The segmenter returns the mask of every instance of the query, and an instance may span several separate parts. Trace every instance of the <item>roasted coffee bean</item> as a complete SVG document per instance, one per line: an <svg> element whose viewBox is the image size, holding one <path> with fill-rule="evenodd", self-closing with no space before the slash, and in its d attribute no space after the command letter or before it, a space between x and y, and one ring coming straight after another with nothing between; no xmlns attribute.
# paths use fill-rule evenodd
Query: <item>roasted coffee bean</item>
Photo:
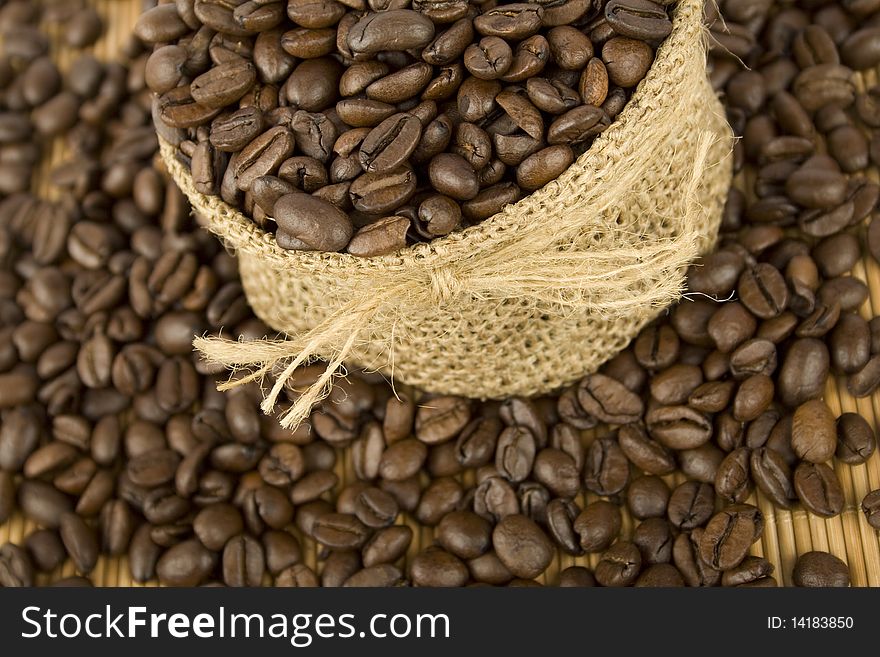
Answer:
<svg viewBox="0 0 880 657"><path fill-rule="evenodd" d="M256 70L252 63L242 60L234 60L215 67L194 79L190 86L190 92L194 101L205 107L212 108L220 108L225 107L238 100L248 92L256 80Z"/></svg>
<svg viewBox="0 0 880 657"><path fill-rule="evenodd" d="M759 489L779 507L788 508L794 503L795 495L790 468L781 454L770 448L760 447L751 453L750 462L752 478Z"/></svg>
<svg viewBox="0 0 880 657"><path fill-rule="evenodd" d="M715 483L716 493L730 503L743 503L752 492L752 483L750 477L750 461L751 451L746 447L740 447L730 452L721 463L716 474Z"/></svg>
<svg viewBox="0 0 880 657"><path fill-rule="evenodd" d="M650 46L644 41L618 36L606 41L602 48L602 60L605 66L609 80L612 84L626 88L635 86L644 78L653 62L654 54Z"/></svg>
<svg viewBox="0 0 880 657"><path fill-rule="evenodd" d="M507 569L515 576L525 578L534 578L544 572L552 559L552 545L540 527L526 516L516 514L507 516L499 521L492 533L492 544L498 557Z"/></svg>
<svg viewBox="0 0 880 657"><path fill-rule="evenodd" d="M442 153L431 159L428 172L431 183L435 189L441 193L458 200L469 200L475 197L479 191L479 184L474 169L464 158L459 155L448 153Z"/></svg>
<svg viewBox="0 0 880 657"><path fill-rule="evenodd" d="M550 80L538 77L527 80L526 88L529 98L536 107L543 111L553 115L562 114L578 105L581 101L578 92L556 80Z"/></svg>
<svg viewBox="0 0 880 657"><path fill-rule="evenodd" d="M47 528L57 528L60 524L62 515L72 510L72 504L70 498L60 492L52 486L41 481L33 480L25 480L18 485L18 507L23 513L27 517Z"/></svg>
<svg viewBox="0 0 880 657"><path fill-rule="evenodd" d="M725 571L722 575L722 586L756 586L765 582L769 586L777 586L776 582L771 576L775 569L772 563L762 557L748 556L738 565L734 568Z"/></svg>
<svg viewBox="0 0 880 657"><path fill-rule="evenodd" d="M496 36L516 41L521 40L534 34L541 26L544 10L540 5L520 3L514 3L490 9L474 19L474 27L480 34Z"/></svg>
<svg viewBox="0 0 880 657"><path fill-rule="evenodd" d="M571 165L574 160L574 155L570 147L564 144L557 144L538 151L525 158L518 166L516 172L517 184L525 190L530 191L540 188L556 178Z"/></svg>
<svg viewBox="0 0 880 657"><path fill-rule="evenodd" d="M546 141L550 144L577 144L588 140L603 130L606 125L606 118L601 109L587 105L583 105L567 111L552 122L548 128Z"/></svg>
<svg viewBox="0 0 880 657"><path fill-rule="evenodd" d="M359 156L360 163L365 171L376 172L383 172L392 170L405 162L415 149L418 144L421 134L421 124L414 116L407 114L397 114L382 122L367 135L360 147Z"/></svg>
<svg viewBox="0 0 880 657"><path fill-rule="evenodd" d="M369 14L351 27L346 36L347 46L355 53L373 53L381 51L403 51L422 48L428 45L434 37L434 25L426 16L415 11L403 9L392 10Z"/></svg>
<svg viewBox="0 0 880 657"><path fill-rule="evenodd" d="M873 27L866 27L852 33L841 45L840 50L841 58L846 65L856 70L862 70L870 68L880 63L880 29Z"/></svg>
<svg viewBox="0 0 880 657"><path fill-rule="evenodd" d="M699 543L699 556L710 566L718 570L727 570L740 564L745 557L751 545L760 537L763 530L763 516L757 508L746 504L734 504L716 514L707 524Z"/></svg>
<svg viewBox="0 0 880 657"><path fill-rule="evenodd" d="M623 452L615 439L609 437L595 440L587 450L584 471L584 479L587 489L604 496L613 495L620 492L626 486L629 476L629 464Z"/></svg>
<svg viewBox="0 0 880 657"><path fill-rule="evenodd" d="M573 528L578 536L581 549L587 552L600 552L608 548L617 537L621 526L621 515L618 507L606 501L600 500L586 506L587 507L574 519Z"/></svg>
<svg viewBox="0 0 880 657"><path fill-rule="evenodd" d="M602 421L614 424L627 424L637 420L643 410L643 405L638 396L626 389L622 384L607 376L600 374L596 374L587 377L579 384L577 392L577 400L585 411Z"/></svg>
<svg viewBox="0 0 880 657"><path fill-rule="evenodd" d="M73 513L66 513L60 517L60 536L65 548L79 571L85 574L90 573L95 567L99 554L99 546L97 537L94 530L79 516Z"/></svg>
<svg viewBox="0 0 880 657"><path fill-rule="evenodd" d="M832 364L838 371L848 374L856 372L862 369L870 358L870 331L867 321L855 313L843 313L830 334L829 350Z"/></svg>
<svg viewBox="0 0 880 657"><path fill-rule="evenodd" d="M161 583L173 586L195 586L205 581L214 568L217 558L195 539L190 539L176 544L163 553L156 564L156 574Z"/></svg>
<svg viewBox="0 0 880 657"><path fill-rule="evenodd" d="M422 52L422 58L426 63L437 66L446 66L462 55L466 47L472 42L474 33L472 20L468 18L461 18L439 34L433 40Z"/></svg>
<svg viewBox="0 0 880 657"><path fill-rule="evenodd" d="M255 107L245 107L227 116L216 119L211 123L210 138L210 143L220 151L233 152L241 150L262 133L265 124L262 113Z"/></svg>
<svg viewBox="0 0 880 657"><path fill-rule="evenodd" d="M648 412L645 418L649 435L668 448L680 450L685 449L692 449L704 444L712 437L712 425L706 416L686 406L658 406Z"/></svg>
<svg viewBox="0 0 880 657"><path fill-rule="evenodd" d="M880 492L875 490L867 494L861 502L861 508L866 517L868 524L872 527L876 529L880 526Z"/></svg>
<svg viewBox="0 0 880 657"><path fill-rule="evenodd" d="M34 565L39 571L50 572L63 563L67 556L64 546L57 532L50 530L38 530L26 536L25 545Z"/></svg>
<svg viewBox="0 0 880 657"><path fill-rule="evenodd" d="M596 586L596 581L592 572L587 568L580 566L571 566L561 572L558 584L561 587L591 587Z"/></svg>
<svg viewBox="0 0 880 657"><path fill-rule="evenodd" d="M641 519L661 517L665 516L670 495L670 490L662 479L653 475L646 475L634 479L627 488L627 504L632 514L637 518Z"/></svg>
<svg viewBox="0 0 880 657"><path fill-rule="evenodd" d="M28 587L33 586L34 578L33 565L29 556L25 549L12 543L7 543L0 547L0 586L11 588L16 587Z"/></svg>
<svg viewBox="0 0 880 657"><path fill-rule="evenodd" d="M273 210L273 215L278 223L279 229L302 245L298 248L308 250L338 251L348 244L353 232L351 221L346 214L331 204L309 195L297 192L283 196L276 201Z"/></svg>
<svg viewBox="0 0 880 657"><path fill-rule="evenodd" d="M527 478L532 469L535 462L536 446L536 441L531 431L524 427L508 427L499 435L497 443L495 465L500 475L512 482L520 482Z"/></svg>
<svg viewBox="0 0 880 657"><path fill-rule="evenodd" d="M827 552L812 551L799 555L792 574L792 580L795 586L806 587L848 587L850 583L850 575L848 566L841 559Z"/></svg>
<svg viewBox="0 0 880 657"><path fill-rule="evenodd" d="M855 413L843 413L836 421L837 440L836 457L842 462L853 465L864 463L875 452L877 443L875 433L871 426L859 415Z"/></svg>
<svg viewBox="0 0 880 657"><path fill-rule="evenodd" d="M740 278L737 286L740 298L748 310L761 319L768 319L776 316L785 310L789 300L788 289L782 276L776 268L766 263L762 263L750 270L745 271Z"/></svg>
<svg viewBox="0 0 880 657"><path fill-rule="evenodd" d="M700 543L704 533L702 528L696 528L692 532L680 534L676 539L673 546L673 561L687 584L694 587L705 586L716 586L721 578L721 573L704 561L700 555Z"/></svg>
<svg viewBox="0 0 880 657"><path fill-rule="evenodd" d="M366 541L368 537L368 528L353 515L338 513L328 513L316 519L312 529L312 534L315 540L333 549L347 549L360 548Z"/></svg>
<svg viewBox="0 0 880 657"><path fill-rule="evenodd" d="M397 209L406 203L415 191L416 181L414 173L408 167L400 167L384 174L365 173L353 181L349 189L349 193L355 209L371 214L387 213Z"/></svg>
<svg viewBox="0 0 880 657"><path fill-rule="evenodd" d="M678 528L684 530L691 530L702 525L711 517L714 510L714 493L710 485L693 481L688 481L678 486L672 491L667 508L667 514L671 523Z"/></svg>
<svg viewBox="0 0 880 657"><path fill-rule="evenodd" d="M781 368L777 378L777 391L780 399L786 406L794 407L809 400L820 396L829 371L829 353L825 344L814 338L802 338L793 342L788 349L783 360Z"/></svg>
<svg viewBox="0 0 880 657"><path fill-rule="evenodd" d="M671 473L675 468L675 462L673 456L664 446L650 438L641 426L634 424L622 426L618 433L618 442L621 449L629 461L639 468L651 474L662 475Z"/></svg>
<svg viewBox="0 0 880 657"><path fill-rule="evenodd" d="M845 502L843 490L837 476L831 468L823 463L816 464L803 461L794 471L794 487L798 497L803 505L814 514L824 517L831 517L839 514L843 509Z"/></svg>
<svg viewBox="0 0 880 657"><path fill-rule="evenodd" d="M654 564L669 563L672 559L672 551L674 539L668 522L664 518L655 517L646 519L637 526L633 533L632 540L641 553L643 564Z"/></svg>
<svg viewBox="0 0 880 657"><path fill-rule="evenodd" d="M475 77L482 80L494 80L502 77L508 72L513 62L513 51L505 40L497 36L486 36L477 43L469 45L464 52L463 62L468 71Z"/></svg>
<svg viewBox="0 0 880 657"><path fill-rule="evenodd" d="M702 383L703 375L701 370L698 366L683 364L677 364L655 374L650 387L652 397L661 404L668 405L681 404L686 402L691 393Z"/></svg>
<svg viewBox="0 0 880 657"><path fill-rule="evenodd" d="M606 5L604 10L605 20L616 33L635 38L648 40L665 38L672 30L672 26L662 2L658 3L650 0L611 0Z"/></svg>
<svg viewBox="0 0 880 657"><path fill-rule="evenodd" d="M253 537L246 535L239 535L228 541L223 550L222 560L223 580L229 586L239 587L246 586L259 586L265 570L265 557L262 545Z"/></svg>
<svg viewBox="0 0 880 657"><path fill-rule="evenodd" d="M364 257L383 255L397 251L406 246L406 236L411 222L405 217L396 216L385 218L359 229L349 243L347 251L353 255Z"/></svg>
<svg viewBox="0 0 880 657"><path fill-rule="evenodd" d="M418 439L427 444L436 444L444 442L453 438L467 425L471 416L470 404L464 399L456 397L435 397L418 408L415 419L415 434Z"/></svg>
<svg viewBox="0 0 880 657"><path fill-rule="evenodd" d="M835 452L837 445L837 439L834 416L826 404L820 400L811 400L798 407L794 413L791 434L791 446L795 453L800 458L813 463L822 463L830 459Z"/></svg>
<svg viewBox="0 0 880 657"><path fill-rule="evenodd" d="M605 552L596 567L595 572L596 581L603 586L628 586L635 582L642 567L642 559L638 547L632 543L625 541L619 541Z"/></svg>

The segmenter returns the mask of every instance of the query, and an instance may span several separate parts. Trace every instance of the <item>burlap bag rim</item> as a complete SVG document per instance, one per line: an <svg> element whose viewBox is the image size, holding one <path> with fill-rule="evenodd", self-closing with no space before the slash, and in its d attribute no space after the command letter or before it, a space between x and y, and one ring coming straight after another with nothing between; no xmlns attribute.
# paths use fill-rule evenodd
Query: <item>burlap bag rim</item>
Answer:
<svg viewBox="0 0 880 657"><path fill-rule="evenodd" d="M448 260L473 258L529 231L543 218L548 219L547 206L557 205L567 187L602 185L609 167L624 156L623 150L632 151L636 145L618 138L631 123L639 121L651 108L648 103L662 96L666 70L682 63L684 53L701 46L705 36L702 24L702 0L679 0L673 11L673 31L659 47L653 64L623 110L606 130L596 138L590 148L555 180L482 222L433 240L409 246L393 254L363 258L348 254L286 250L278 246L274 235L261 229L249 218L217 197L203 195L194 190L190 173L175 157L175 148L160 137L162 157L176 181L208 209L208 228L224 240L232 249L252 251L274 266L343 274L352 270L396 270L415 264L425 268L442 267ZM595 225L596 230L620 231L612 220L602 225ZM681 105L681 99L664 97L664 101Z"/></svg>

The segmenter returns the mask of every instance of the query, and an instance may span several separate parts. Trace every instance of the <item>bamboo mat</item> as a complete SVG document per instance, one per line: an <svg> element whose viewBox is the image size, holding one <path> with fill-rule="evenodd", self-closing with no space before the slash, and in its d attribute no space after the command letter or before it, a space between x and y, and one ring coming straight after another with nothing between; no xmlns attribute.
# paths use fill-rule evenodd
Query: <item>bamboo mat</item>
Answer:
<svg viewBox="0 0 880 657"><path fill-rule="evenodd" d="M777 509L761 495L753 495L749 502L758 505L766 517L766 527L762 538L753 546L752 553L769 559L776 567L775 578L782 584L790 585L792 570L798 554L813 550L829 551L849 564L853 586L880 586L880 534L869 526L860 508L861 499L870 491L880 488L880 450L865 464L853 467L840 463L834 465L846 494L846 508L840 516L826 519L811 515L801 508L790 511ZM114 59L128 36L141 8L142 0L90 0L105 20L105 35L92 50L100 59ZM880 417L880 391L870 398L856 400L848 394L843 380L830 379L826 385L825 399L834 413L857 412L876 428ZM867 255L855 268L853 275L868 284L871 294L860 311L867 319L880 312L880 266ZM139 586L131 580L126 558L107 559L102 557L90 577L97 586ZM573 565L595 566L600 555L574 557L560 553L539 581L550 583L557 581L559 571ZM0 528L0 546L8 541L19 543L36 527L18 514ZM433 529L420 526L407 515L399 521L413 528L414 539L407 558L433 542ZM44 174L65 157L61 142L54 145L36 188L43 194L48 192ZM300 536L306 564L319 573L318 549L313 541ZM342 482L356 480L349 453L340 451L337 470ZM54 573L37 577L42 585L77 573L69 560ZM67 69L77 54L57 45L54 39L53 53L63 70ZM861 90L878 83L877 71L869 71L856 82ZM623 533L628 536L635 525L624 509ZM666 478L669 485L675 485L685 479L680 475ZM577 499L581 506L596 499L593 494ZM878 170L871 170L868 177L880 183ZM743 188L745 176L740 175L735 183Z"/></svg>

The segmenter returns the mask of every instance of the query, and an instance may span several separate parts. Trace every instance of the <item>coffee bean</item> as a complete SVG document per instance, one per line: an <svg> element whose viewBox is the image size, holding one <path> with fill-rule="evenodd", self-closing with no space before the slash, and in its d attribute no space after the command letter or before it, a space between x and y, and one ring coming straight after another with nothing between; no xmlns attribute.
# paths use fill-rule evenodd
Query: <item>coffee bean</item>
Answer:
<svg viewBox="0 0 880 657"><path fill-rule="evenodd" d="M699 543L699 555L707 564L718 570L727 570L736 566L744 559L752 543L759 538L763 530L763 516L757 508L746 504L734 504L716 514L708 523Z"/></svg>
<svg viewBox="0 0 880 657"><path fill-rule="evenodd" d="M359 154L360 163L364 170L375 172L390 171L406 161L418 144L421 133L421 123L413 116L406 114L398 114L387 119L381 123L369 133L362 143Z"/></svg>
<svg viewBox="0 0 880 657"><path fill-rule="evenodd" d="M831 468L823 463L816 464L807 462L803 462L794 471L794 487L799 499L808 510L817 515L824 517L832 517L841 513L845 503L843 490L837 476Z"/></svg>
<svg viewBox="0 0 880 657"><path fill-rule="evenodd" d="M345 549L360 548L366 541L368 537L368 529L354 515L338 513L328 513L318 518L313 525L312 534L315 540L333 549Z"/></svg>
<svg viewBox="0 0 880 657"><path fill-rule="evenodd" d="M781 454L770 448L762 447L751 453L750 460L752 477L759 489L778 506L788 509L793 503L795 496L790 468Z"/></svg>
<svg viewBox="0 0 880 657"><path fill-rule="evenodd" d="M93 529L87 525L81 517L73 513L66 513L60 517L60 536L65 548L70 555L77 569L84 574L90 573L96 565L99 553L99 547L97 538Z"/></svg>
<svg viewBox="0 0 880 657"><path fill-rule="evenodd" d="M585 411L602 421L614 424L625 424L635 421L641 414L643 410L643 404L639 398L614 379L601 374L596 374L587 377L580 382L577 392L577 399Z"/></svg>
<svg viewBox="0 0 880 657"><path fill-rule="evenodd" d="M562 172L570 166L574 160L574 155L570 147L564 144L558 144L543 149L526 157L519 165L516 172L517 184L524 189L530 191L542 187L559 176Z"/></svg>
<svg viewBox="0 0 880 657"><path fill-rule="evenodd" d="M557 144L577 144L588 140L601 132L606 126L606 119L601 109L587 105L583 105L567 111L552 122L547 130L547 142L552 145Z"/></svg>
<svg viewBox="0 0 880 657"><path fill-rule="evenodd" d="M670 494L670 490L662 479L653 475L646 475L634 479L627 488L627 504L632 514L638 519L665 517Z"/></svg>
<svg viewBox="0 0 880 657"><path fill-rule="evenodd" d="M497 36L486 36L477 43L469 45L464 51L463 62L468 71L475 77L482 80L495 80L505 75L513 63L513 52L505 40Z"/></svg>
<svg viewBox="0 0 880 657"><path fill-rule="evenodd" d="M777 389L780 399L786 406L793 407L809 400L820 396L828 373L829 363L829 354L826 345L814 338L802 338L793 342L786 353L777 380Z"/></svg>
<svg viewBox="0 0 880 657"><path fill-rule="evenodd" d="M672 26L665 9L662 4L648 0L612 0L606 4L604 11L605 19L609 25L616 33L635 38L648 40L655 39L662 39L671 32Z"/></svg>
<svg viewBox="0 0 880 657"><path fill-rule="evenodd" d="M642 559L638 548L632 543L625 541L619 541L603 554L595 570L596 581L603 586L628 586L635 582L642 567Z"/></svg>
<svg viewBox="0 0 880 657"><path fill-rule="evenodd" d="M676 539L673 546L673 561L687 584L694 587L705 586L714 586L718 584L721 578L721 572L704 561L700 554L700 543L704 534L703 529L698 528L689 533L682 533Z"/></svg>
<svg viewBox="0 0 880 657"><path fill-rule="evenodd" d="M552 558L552 546L549 540L539 526L525 516L514 514L501 519L495 527L492 534L492 543L498 557L514 576L533 579L545 571Z"/></svg>
<svg viewBox="0 0 880 657"><path fill-rule="evenodd" d="M515 3L490 9L474 19L474 28L481 34L502 37L516 41L521 40L532 35L540 28L544 12L542 6L522 3Z"/></svg>
<svg viewBox="0 0 880 657"><path fill-rule="evenodd" d="M28 587L33 586L34 578L33 565L26 551L21 547L11 543L6 543L0 549L0 584L4 587Z"/></svg>
<svg viewBox="0 0 880 657"><path fill-rule="evenodd" d="M216 556L207 550L196 539L189 539L175 545L163 553L156 565L156 573L161 583L173 586L195 586L203 582L214 568L216 561Z"/></svg>
<svg viewBox="0 0 880 657"><path fill-rule="evenodd" d="M841 45L840 51L843 62L855 70L862 70L870 68L880 63L880 30L873 27L866 27L852 33Z"/></svg>
<svg viewBox="0 0 880 657"><path fill-rule="evenodd" d="M753 269L745 271L740 278L738 284L739 295L744 305L756 316L763 319L774 317L784 311L788 303L788 289L779 271L771 265L763 263Z"/></svg>
<svg viewBox="0 0 880 657"><path fill-rule="evenodd" d="M862 510L866 517L868 524L875 529L880 525L880 494L876 490L867 494L862 501L861 506Z"/></svg>
<svg viewBox="0 0 880 657"><path fill-rule="evenodd" d="M694 481L688 481L675 488L671 493L667 507L667 514L671 523L676 527L683 530L692 530L702 525L712 516L714 509L714 495L711 485Z"/></svg>
<svg viewBox="0 0 880 657"><path fill-rule="evenodd" d="M310 250L338 251L348 244L353 232L351 221L343 212L331 204L309 195L297 192L283 196L274 203L273 215L278 223L279 229L302 245L298 248Z"/></svg>
<svg viewBox="0 0 880 657"><path fill-rule="evenodd" d="M211 144L220 151L233 152L241 150L261 134L265 125L263 115L257 107L245 107L227 116L220 116L212 122L209 139Z"/></svg>
<svg viewBox="0 0 880 657"><path fill-rule="evenodd" d="M536 446L535 439L531 431L523 427L509 427L500 434L497 443L495 465L500 475L512 482L520 482L527 478L532 469L535 462Z"/></svg>
<svg viewBox="0 0 880 657"><path fill-rule="evenodd" d="M856 372L862 369L870 358L870 330L867 322L857 314L851 313L843 313L831 333L829 348L832 365L839 371L849 374Z"/></svg>
<svg viewBox="0 0 880 657"><path fill-rule="evenodd" d="M820 400L813 400L804 403L795 410L792 426L791 439L791 447L799 457L813 463L822 463L830 459L834 453L837 445L834 416L824 402Z"/></svg>
<svg viewBox="0 0 880 657"><path fill-rule="evenodd" d="M602 48L602 60L605 65L609 81L613 84L626 88L635 86L644 78L653 62L654 54L650 46L644 41L623 36L618 36L606 41Z"/></svg>
<svg viewBox="0 0 880 657"><path fill-rule="evenodd" d="M716 474L715 485L716 492L727 501L733 503L743 503L752 492L752 483L750 477L750 461L751 451L746 447L740 447L730 452L721 463Z"/></svg>
<svg viewBox="0 0 880 657"><path fill-rule="evenodd" d="M454 397L438 397L432 399L417 409L415 420L415 434L418 439L427 444L436 444L444 442L456 436L467 424L471 417L470 404L465 399Z"/></svg>
<svg viewBox="0 0 880 657"><path fill-rule="evenodd" d="M431 547L419 553L412 561L410 565L410 575L413 585L418 586L441 587L452 587L464 585L468 578L468 569L460 559L439 547Z"/></svg>
<svg viewBox="0 0 880 657"><path fill-rule="evenodd" d="M876 437L873 429L862 417L855 413L844 413L836 420L837 440L836 457L845 463L853 465L864 463L876 449Z"/></svg>
<svg viewBox="0 0 880 657"><path fill-rule="evenodd" d="M609 437L595 440L587 450L584 471L584 480L587 489L604 496L613 495L620 492L626 486L629 476L629 464L623 452L615 439Z"/></svg>
<svg viewBox="0 0 880 657"><path fill-rule="evenodd" d="M850 583L850 575L848 566L842 560L827 552L812 551L799 555L792 574L792 580L795 586L808 587L848 587Z"/></svg>
<svg viewBox="0 0 880 657"><path fill-rule="evenodd" d="M223 551L222 561L223 579L228 586L238 587L247 586L259 586L263 577L265 566L265 557L262 545L253 537L246 535L238 535L227 542Z"/></svg>
<svg viewBox="0 0 880 657"><path fill-rule="evenodd" d="M672 449L692 449L704 444L711 438L712 432L711 424L706 416L686 406L658 406L648 412L645 418L649 435L665 446Z"/></svg>
<svg viewBox="0 0 880 657"><path fill-rule="evenodd" d="M771 576L775 569L772 563L762 557L747 556L739 565L734 568L725 571L722 575L722 586L746 586L755 585L766 580L773 580ZM776 586L775 580L767 585Z"/></svg>

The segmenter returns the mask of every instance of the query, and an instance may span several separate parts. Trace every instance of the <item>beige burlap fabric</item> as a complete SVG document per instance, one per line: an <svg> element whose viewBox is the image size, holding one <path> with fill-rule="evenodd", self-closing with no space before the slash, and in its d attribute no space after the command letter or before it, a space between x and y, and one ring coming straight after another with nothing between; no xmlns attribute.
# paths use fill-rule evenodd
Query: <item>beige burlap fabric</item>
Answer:
<svg viewBox="0 0 880 657"><path fill-rule="evenodd" d="M674 14L672 34L661 47L650 72L618 118L573 165L555 181L475 227L387 256L361 259L345 254L286 251L244 216L219 200L196 193L187 170L175 160L173 146L161 144L166 166L208 225L238 255L244 289L256 314L288 339L236 342L215 338L195 340L196 347L209 359L235 369L238 382L274 375L275 383L262 406L269 413L293 369L319 356L330 363L325 375L282 416L286 427L300 422L328 389L343 362L378 370L400 381L434 392L488 398L545 393L583 377L626 346L637 332L680 294L687 263L714 244L731 173L731 133L706 76L702 0L680 0Z"/></svg>

